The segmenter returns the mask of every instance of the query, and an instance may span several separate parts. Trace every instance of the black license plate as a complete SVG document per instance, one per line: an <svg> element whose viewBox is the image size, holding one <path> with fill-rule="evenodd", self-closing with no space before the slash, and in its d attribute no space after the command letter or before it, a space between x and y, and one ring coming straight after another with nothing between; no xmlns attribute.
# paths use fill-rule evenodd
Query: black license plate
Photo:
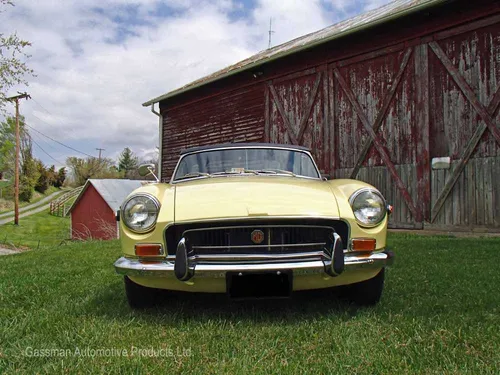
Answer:
<svg viewBox="0 0 500 375"><path fill-rule="evenodd" d="M227 291L230 298L236 299L261 298L285 298L290 297L293 287L293 273L290 271L272 271L274 272L250 273L227 273L226 276Z"/></svg>

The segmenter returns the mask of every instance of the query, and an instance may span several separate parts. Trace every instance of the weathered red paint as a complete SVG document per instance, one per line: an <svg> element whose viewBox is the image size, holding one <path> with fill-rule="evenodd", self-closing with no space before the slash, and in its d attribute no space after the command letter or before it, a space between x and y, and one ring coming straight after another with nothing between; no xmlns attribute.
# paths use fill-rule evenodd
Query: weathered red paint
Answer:
<svg viewBox="0 0 500 375"><path fill-rule="evenodd" d="M481 103L462 75L449 59L439 45L435 42L431 42L429 45L460 88L464 95L477 112L483 121L477 128L473 134L459 159L459 163L448 178L442 191L432 209L431 222L435 220L445 201L457 181L458 177L465 167L474 151L479 143L487 128L488 128L500 146L500 131L493 120L498 104L500 85L497 89L487 109Z"/></svg>
<svg viewBox="0 0 500 375"><path fill-rule="evenodd" d="M417 126L415 138L417 161L416 159L417 197L417 202L425 202L420 205L422 218L428 220L430 213L431 191L431 162L429 148L429 140L430 136L429 125L425 126ZM429 113L430 109L429 102L429 75L428 48L425 43L415 47L414 63L415 71L415 100L416 124L429 124Z"/></svg>
<svg viewBox="0 0 500 375"><path fill-rule="evenodd" d="M164 124L162 174L166 181L172 172L180 149L191 146L238 140L301 144L311 148L320 168L335 177L356 177L376 185L395 206L395 214L390 217L393 227L421 228L424 221L445 225L489 226L500 227L500 213L491 208L491 217L478 215L467 216L470 201L481 199L481 187L470 183L469 159L500 157L500 131L497 107L500 101L500 9L495 2L480 0L473 3L463 0L457 0L418 14L392 21L372 29L312 48L185 93L160 103ZM491 199L482 205L483 209L500 204L500 193L488 181L496 177L495 163L488 164L483 188L488 188ZM431 157L450 156L454 164L451 172L435 172L431 170Z"/></svg>
<svg viewBox="0 0 500 375"><path fill-rule="evenodd" d="M71 225L72 239L77 239L81 240L90 239L98 239L105 240L117 238L117 231L112 228L116 228L116 221L114 213L94 187L89 183L87 187L78 201L71 211Z"/></svg>
<svg viewBox="0 0 500 375"><path fill-rule="evenodd" d="M421 221L421 219L413 201L406 187L398 173L389 155L389 153L380 136L376 134L357 99L355 98L354 94L343 78L338 69L334 69L334 73L337 79L348 98L356 113L378 152L393 178L396 185L411 212L417 221Z"/></svg>
<svg viewBox="0 0 500 375"><path fill-rule="evenodd" d="M208 99L191 108L172 109L164 114L163 142L162 179L167 182L172 173L178 158L179 153L183 148L207 144L225 143L236 141L262 141L264 131L264 85L255 85L254 87L232 93L228 93Z"/></svg>
<svg viewBox="0 0 500 375"><path fill-rule="evenodd" d="M383 99L383 104L380 110L377 115L376 119L372 127L374 133L377 133L386 118L388 109L391 104L402 77L406 69L409 60L412 53L412 48L407 49L403 58L398 72L394 79L390 89ZM361 151L358 156L355 165L351 174L351 178L355 179L357 176L360 168L365 160L368 153L371 147L373 142L373 138L369 137L364 144Z"/></svg>

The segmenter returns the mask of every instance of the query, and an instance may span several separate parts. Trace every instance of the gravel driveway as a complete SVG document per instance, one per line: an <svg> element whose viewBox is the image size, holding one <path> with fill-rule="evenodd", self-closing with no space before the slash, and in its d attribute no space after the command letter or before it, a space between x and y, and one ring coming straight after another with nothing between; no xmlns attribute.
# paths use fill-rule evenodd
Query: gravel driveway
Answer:
<svg viewBox="0 0 500 375"><path fill-rule="evenodd" d="M60 195L61 195L66 191L58 191L50 195L35 203L28 205L24 207L20 208L19 213L20 211L20 218L34 214L45 210L49 208L51 201ZM13 210L8 212L0 213L0 225L5 224L9 222L14 220L14 214Z"/></svg>

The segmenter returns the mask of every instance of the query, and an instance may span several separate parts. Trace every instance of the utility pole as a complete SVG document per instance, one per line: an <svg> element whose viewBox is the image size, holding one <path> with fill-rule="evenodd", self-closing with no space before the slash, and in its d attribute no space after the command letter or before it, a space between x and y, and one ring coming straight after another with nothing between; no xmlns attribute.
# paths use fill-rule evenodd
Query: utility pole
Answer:
<svg viewBox="0 0 500 375"><path fill-rule="evenodd" d="M17 225L19 224L19 173L20 151L20 137L19 114L19 99L28 99L31 97L26 93L18 93L20 94L6 99L11 101L15 100L16 106L16 137L15 160L15 181L14 185L15 195L15 213L14 224Z"/></svg>
<svg viewBox="0 0 500 375"><path fill-rule="evenodd" d="M99 151L99 155L98 159L101 160L101 152L106 150L102 148L97 148L95 149Z"/></svg>

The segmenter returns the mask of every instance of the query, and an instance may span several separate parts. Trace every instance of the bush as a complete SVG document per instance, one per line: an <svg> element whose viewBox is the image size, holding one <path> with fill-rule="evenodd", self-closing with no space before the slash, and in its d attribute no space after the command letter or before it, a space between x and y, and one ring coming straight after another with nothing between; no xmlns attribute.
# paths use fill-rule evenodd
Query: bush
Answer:
<svg viewBox="0 0 500 375"><path fill-rule="evenodd" d="M10 182L0 182L0 198L2 198L6 200L13 200L14 198L14 186L13 182L8 181Z"/></svg>
<svg viewBox="0 0 500 375"><path fill-rule="evenodd" d="M20 201L29 202L30 202L33 196L34 190L34 185L35 185L32 180L23 175L21 176L20 176L19 197Z"/></svg>
<svg viewBox="0 0 500 375"><path fill-rule="evenodd" d="M66 171L64 167L63 167L59 169L57 173L55 173L53 185L58 188L62 187L66 179Z"/></svg>
<svg viewBox="0 0 500 375"><path fill-rule="evenodd" d="M42 194L44 194L47 189L49 188L50 184L50 173L48 169L44 166L42 162L38 160L37 163L37 167L39 175L39 177L35 185L34 189Z"/></svg>

